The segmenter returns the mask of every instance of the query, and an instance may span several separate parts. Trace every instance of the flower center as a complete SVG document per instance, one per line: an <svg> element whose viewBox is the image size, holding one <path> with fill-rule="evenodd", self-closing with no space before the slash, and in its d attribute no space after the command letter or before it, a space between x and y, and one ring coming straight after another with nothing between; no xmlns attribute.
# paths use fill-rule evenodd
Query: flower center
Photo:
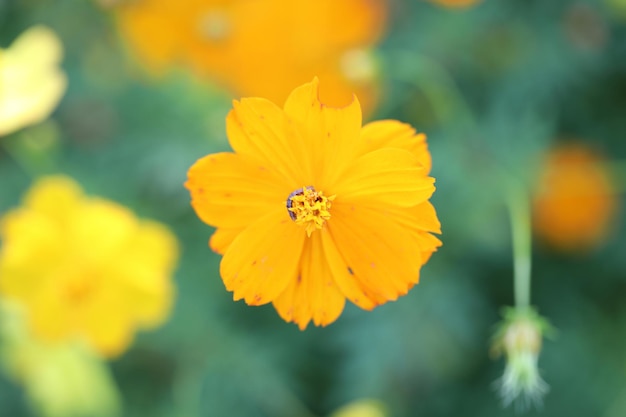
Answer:
<svg viewBox="0 0 626 417"><path fill-rule="evenodd" d="M288 211L291 218L296 224L304 226L308 236L310 237L313 231L322 229L326 221L330 219L330 212L331 204L336 196L324 196L322 191L317 191L311 186L306 186L292 192L287 198L286 205Z"/></svg>
<svg viewBox="0 0 626 417"><path fill-rule="evenodd" d="M79 277L68 282L64 289L65 298L68 303L76 306L83 304L93 296L95 292L95 282L89 277Z"/></svg>

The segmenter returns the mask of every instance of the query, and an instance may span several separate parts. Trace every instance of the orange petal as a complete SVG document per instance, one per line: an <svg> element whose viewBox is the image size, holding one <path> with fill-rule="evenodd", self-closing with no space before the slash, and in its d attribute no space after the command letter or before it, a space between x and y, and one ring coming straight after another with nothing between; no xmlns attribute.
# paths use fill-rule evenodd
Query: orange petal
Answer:
<svg viewBox="0 0 626 417"><path fill-rule="evenodd" d="M380 207L379 210L389 216L394 218L401 226L420 231L425 231L440 234L441 232L441 227L434 207L428 200L415 206L409 207Z"/></svg>
<svg viewBox="0 0 626 417"><path fill-rule="evenodd" d="M190 169L188 173L188 180L185 184L186 188L190 190L192 199L191 203L197 214L205 223L218 227L235 228L247 226L264 214L272 207L278 205L283 205L287 197L292 190L284 185L271 171L269 163L265 165L242 156L231 153L219 153L209 155L197 161Z"/></svg>
<svg viewBox="0 0 626 417"><path fill-rule="evenodd" d="M325 326L335 321L344 309L345 297L338 289L324 255L320 233L315 233L305 242L297 279L291 281L285 290L273 303L280 316L286 321L297 323L301 331L305 329L311 319L316 326Z"/></svg>
<svg viewBox="0 0 626 417"><path fill-rule="evenodd" d="M366 310L370 310L386 301L384 298L375 298L356 277L338 250L336 245L332 237L327 230L321 230L320 234L322 242L324 256L334 280L343 295L356 305Z"/></svg>
<svg viewBox="0 0 626 417"><path fill-rule="evenodd" d="M309 183L319 189L324 190L338 178L345 166L354 159L354 153L359 140L362 119L360 105L356 97L348 106L341 108L331 108L320 102L318 92L319 82L316 77L312 82L296 88L288 98L285 104L285 113L296 122L298 129L301 133L312 168L313 181Z"/></svg>
<svg viewBox="0 0 626 417"><path fill-rule="evenodd" d="M417 134L414 128L407 124L394 120L383 120L369 123L364 126L361 131L361 138L358 151L360 155L385 147L391 147L404 149L414 154L417 158L420 164L426 168L427 172L430 172L432 165L431 155L427 146L426 137L423 133Z"/></svg>
<svg viewBox="0 0 626 417"><path fill-rule="evenodd" d="M223 255L234 240L244 229L242 228L227 229L223 228L218 228L213 234L210 239L209 244L212 250L213 250L219 254Z"/></svg>
<svg viewBox="0 0 626 417"><path fill-rule="evenodd" d="M227 289L234 292L234 300L244 299L248 305L260 305L274 300L287 286L289 282L296 279L306 232L291 220L284 207L278 207L257 220L249 227L244 230L231 244L223 257L220 267L221 276Z"/></svg>
<svg viewBox="0 0 626 417"><path fill-rule="evenodd" d="M337 204L333 209L333 216L327 223L332 238L354 277L362 287L366 296L377 304L381 304L389 300L395 300L398 296L403 295L419 280L419 274L422 263L420 247L409 231L398 225L394 219L370 208L355 206L346 206Z"/></svg>
<svg viewBox="0 0 626 417"><path fill-rule="evenodd" d="M397 206L412 206L427 200L435 190L433 178L427 176L424 168L419 165L414 155L402 149L392 148L383 148L364 155L359 158L343 173L340 181L326 192L337 195L336 202L376 204L381 203Z"/></svg>
<svg viewBox="0 0 626 417"><path fill-rule="evenodd" d="M243 98L241 102L233 101L233 108L228 115L226 121L227 134L232 148L237 154L244 155L257 160L260 164L277 173L283 183L287 183L289 188L294 189L303 185L305 180L309 178L306 162L308 159L304 148L292 121L285 114L281 109L268 100L260 98Z"/></svg>
<svg viewBox="0 0 626 417"><path fill-rule="evenodd" d="M439 221L434 208L430 202L427 201L413 207L369 207L379 212L383 216L394 219L399 225L409 231L420 248L422 255L422 263L425 264L433 253L442 245L441 241L430 233L441 233Z"/></svg>
<svg viewBox="0 0 626 417"><path fill-rule="evenodd" d="M433 253L441 246L442 246L442 242L436 237L429 233L425 232L412 232L413 236L420 248L421 252L422 264L426 264L430 258Z"/></svg>

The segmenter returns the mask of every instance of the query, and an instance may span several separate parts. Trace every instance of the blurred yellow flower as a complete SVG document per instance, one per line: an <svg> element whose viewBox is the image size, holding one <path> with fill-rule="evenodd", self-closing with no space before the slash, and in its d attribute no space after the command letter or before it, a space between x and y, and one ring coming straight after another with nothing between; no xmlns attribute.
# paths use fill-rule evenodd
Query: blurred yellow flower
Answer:
<svg viewBox="0 0 626 417"><path fill-rule="evenodd" d="M293 90L282 109L265 99L249 98L234 102L234 108L227 117L227 134L234 153L211 154L196 162L189 170L186 186L191 192L193 206L200 219L218 229L210 240L211 247L223 256L220 271L227 290L234 292L234 300L244 299L248 305L261 305L271 302L284 320L296 322L303 330L311 320L317 325L326 325L339 318L347 298L359 307L368 310L406 293L419 279L420 268L441 243L430 232L440 233L440 226L434 208L428 201L434 190L434 179L428 176L430 161L424 134L416 135L411 126L392 120L374 122L361 127L361 112L358 100L343 108L328 107L318 99L318 84L316 80Z"/></svg>
<svg viewBox="0 0 626 417"><path fill-rule="evenodd" d="M0 224L0 236L3 242L0 252L0 295L23 304L33 333L43 340L58 341L69 338L79 338L84 340L102 355L115 355L121 353L131 342L136 327L150 327L161 323L168 315L173 295L171 276L177 257L177 240L165 226L151 221L140 221L126 208L106 200L84 196L78 184L64 176L41 178L27 194L23 206L6 214Z"/></svg>
<svg viewBox="0 0 626 417"><path fill-rule="evenodd" d="M34 26L20 35L8 49L0 49L0 136L6 135L26 126L38 123L47 118L59 102L67 87L67 78L59 66L62 55L62 45L54 32L44 26Z"/></svg>
<svg viewBox="0 0 626 417"><path fill-rule="evenodd" d="M24 387L31 405L39 416L52 417L68 417L77 416L108 417L120 415L120 398L113 379L105 363L78 345L70 343L50 345L33 339L25 326L22 308L14 303L0 302L0 341L0 363L10 378Z"/></svg>
<svg viewBox="0 0 626 417"><path fill-rule="evenodd" d="M283 103L291 90L318 75L324 87L320 91L322 100L329 105L342 106L349 103L353 92L358 94L366 113L370 113L378 100L377 63L370 50L382 35L387 16L387 0L200 0L185 2L174 0L137 0L121 3L115 9L120 32L141 61L158 74L175 63L187 66L201 76L211 76L238 95L265 97L276 103Z"/></svg>
<svg viewBox="0 0 626 417"><path fill-rule="evenodd" d="M539 188L534 200L534 215L533 226L537 235L555 248L567 251L589 250L604 241L610 229L618 202L609 174L603 166L605 160L583 144L570 143L556 148L549 153L538 183Z"/></svg>
<svg viewBox="0 0 626 417"><path fill-rule="evenodd" d="M466 8L474 5L482 1L480 0L428 0L434 3L445 7L452 8Z"/></svg>
<svg viewBox="0 0 626 417"><path fill-rule="evenodd" d="M331 414L330 417L387 417L388 415L385 405L381 401L366 398L354 401L343 406Z"/></svg>

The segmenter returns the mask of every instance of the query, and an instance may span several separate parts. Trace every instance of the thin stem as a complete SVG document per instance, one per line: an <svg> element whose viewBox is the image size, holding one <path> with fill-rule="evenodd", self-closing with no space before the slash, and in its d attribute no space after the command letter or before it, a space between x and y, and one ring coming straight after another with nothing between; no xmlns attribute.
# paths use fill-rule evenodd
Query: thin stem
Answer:
<svg viewBox="0 0 626 417"><path fill-rule="evenodd" d="M531 224L530 203L527 191L522 185L516 182L509 185L509 192L508 205L511 218L511 225L513 245L514 277L515 304L517 308L524 309L530 307L531 275Z"/></svg>

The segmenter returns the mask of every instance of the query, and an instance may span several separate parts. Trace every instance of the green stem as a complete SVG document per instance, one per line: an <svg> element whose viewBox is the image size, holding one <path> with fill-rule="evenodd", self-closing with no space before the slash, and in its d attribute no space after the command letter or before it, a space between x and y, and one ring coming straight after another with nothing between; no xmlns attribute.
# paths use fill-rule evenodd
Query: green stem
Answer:
<svg viewBox="0 0 626 417"><path fill-rule="evenodd" d="M521 184L515 183L509 185L509 194L508 203L511 219L511 225L513 246L515 306L520 309L527 309L530 305L531 277L531 224L530 203L527 191Z"/></svg>

